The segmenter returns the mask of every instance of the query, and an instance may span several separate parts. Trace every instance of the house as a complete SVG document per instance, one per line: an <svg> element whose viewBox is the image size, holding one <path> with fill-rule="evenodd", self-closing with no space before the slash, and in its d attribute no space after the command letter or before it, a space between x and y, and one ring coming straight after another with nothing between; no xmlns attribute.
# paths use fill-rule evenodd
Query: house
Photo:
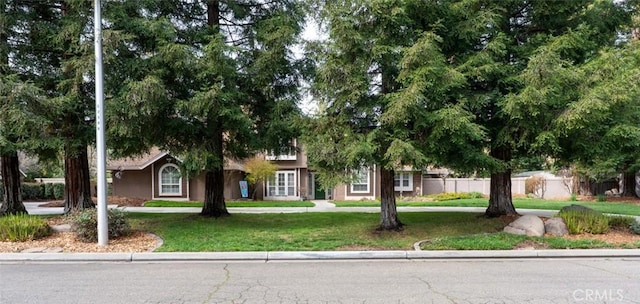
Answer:
<svg viewBox="0 0 640 304"><path fill-rule="evenodd" d="M373 200L381 196L381 191L379 183L380 177L380 172L379 167L375 166L371 168L366 168L355 172L355 179L351 183L337 186L333 191L333 196L334 200ZM394 188L396 196L412 196L421 195L422 171L415 170L408 166L399 169L395 172L394 183Z"/></svg>
<svg viewBox="0 0 640 304"><path fill-rule="evenodd" d="M320 186L315 171L308 169L307 156L303 147L293 140L292 145L281 154L265 153L264 158L276 164L277 170L272 178L256 186L257 199L272 200L321 200L325 199L342 200L350 200L375 199L381 195L378 183L381 171L375 166L357 172L358 177L353 183L340 185L333 189L324 189ZM111 171L113 183L113 194L119 196L139 197L151 200L158 199L204 201L204 173L194 177L183 176L180 171L179 159L154 147L147 154L133 158L110 160L106 168ZM395 185L396 194L400 196L421 195L422 172L406 167L396 172ZM241 162L227 160L225 166L225 191L224 195L226 200L236 200L242 198L239 184L245 177L244 167Z"/></svg>
<svg viewBox="0 0 640 304"><path fill-rule="evenodd" d="M191 177L181 174L179 165L180 159L166 152L153 147L148 153L137 157L109 160L106 168L111 171L113 194L117 196L138 197L151 200L185 200L204 201L205 176L204 172L197 176ZM232 200L241 198L239 182L244 178L244 169L241 163L227 160L224 168L225 172L225 199Z"/></svg>

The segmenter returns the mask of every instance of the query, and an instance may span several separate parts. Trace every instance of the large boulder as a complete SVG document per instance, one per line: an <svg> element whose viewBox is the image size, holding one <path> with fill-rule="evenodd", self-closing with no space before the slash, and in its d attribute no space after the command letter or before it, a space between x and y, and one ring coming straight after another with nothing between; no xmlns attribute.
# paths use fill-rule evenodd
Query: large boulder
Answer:
<svg viewBox="0 0 640 304"><path fill-rule="evenodd" d="M546 233L549 234L556 236L563 236L568 234L568 230L567 227L562 218L558 217L554 217L549 219L544 223Z"/></svg>
<svg viewBox="0 0 640 304"><path fill-rule="evenodd" d="M545 226L543 221L538 217L534 215L525 215L514 221L504 228L504 232L512 234L532 236L542 237L545 233Z"/></svg>

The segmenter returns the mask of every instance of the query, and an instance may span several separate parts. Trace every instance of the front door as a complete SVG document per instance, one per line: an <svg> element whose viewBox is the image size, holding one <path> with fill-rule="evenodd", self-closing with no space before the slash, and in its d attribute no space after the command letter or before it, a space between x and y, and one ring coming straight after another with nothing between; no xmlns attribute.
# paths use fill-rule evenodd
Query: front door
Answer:
<svg viewBox="0 0 640 304"><path fill-rule="evenodd" d="M314 182L314 199L318 200L322 200L326 199L326 192L321 186L316 178L316 177L315 173L313 176Z"/></svg>

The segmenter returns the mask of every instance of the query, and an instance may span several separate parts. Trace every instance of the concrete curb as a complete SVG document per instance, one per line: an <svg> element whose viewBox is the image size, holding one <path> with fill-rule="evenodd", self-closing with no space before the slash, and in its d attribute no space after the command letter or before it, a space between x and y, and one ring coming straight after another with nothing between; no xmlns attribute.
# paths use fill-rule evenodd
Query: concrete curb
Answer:
<svg viewBox="0 0 640 304"><path fill-rule="evenodd" d="M478 250L458 251L325 251L277 252L201 252L157 253L0 253L0 263L31 262L163 262L188 261L260 261L264 262L275 261L311 261L334 260L435 260L458 259L537 259L560 258L640 258L640 249L579 249L561 250L504 250L484 251Z"/></svg>

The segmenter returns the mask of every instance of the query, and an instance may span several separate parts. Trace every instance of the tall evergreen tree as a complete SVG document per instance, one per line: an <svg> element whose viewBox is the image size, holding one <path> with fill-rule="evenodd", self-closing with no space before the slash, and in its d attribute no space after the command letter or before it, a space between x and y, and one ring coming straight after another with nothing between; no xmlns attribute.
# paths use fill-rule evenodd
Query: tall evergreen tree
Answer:
<svg viewBox="0 0 640 304"><path fill-rule="evenodd" d="M379 230L400 230L403 226L397 215L394 187L394 170L406 165L421 166L425 161L419 152L402 150L395 137L399 131L399 124L382 118L388 110L391 98L399 89L397 77L403 48L410 44L415 37L402 1L320 1L316 2L319 20L327 27L329 38L316 47L318 70L314 82L315 98L321 102L321 113L307 122L304 139L310 167L318 172L325 187L332 187L341 182L351 182L355 174L364 170L380 170L381 214Z"/></svg>
<svg viewBox="0 0 640 304"><path fill-rule="evenodd" d="M129 139L141 137L144 144L153 144L180 156L185 173L193 176L201 171L205 173L205 201L201 215L217 217L229 215L224 198L224 157L242 157L261 149L280 150L296 135L290 123L298 114L297 102L298 96L299 68L293 57L290 47L296 43L304 17L297 1L290 0L262 1L253 0L235 1L221 1L215 0L186 2L174 0L160 2L146 1L144 11L138 10L155 39L139 39L144 34L139 31L134 33L137 51L144 50L144 64L139 68L147 73L146 77L135 76L124 81L124 89L118 93L114 101L120 110L113 117L123 116L143 124L121 121L113 126L112 138L128 147ZM150 121L157 124L141 133L144 121Z"/></svg>
<svg viewBox="0 0 640 304"><path fill-rule="evenodd" d="M468 0L464 1L440 1L436 9L438 16L430 14L434 8L429 1L415 2L413 11L423 31L432 32L440 40L439 45L448 65L464 76L464 84L447 92L456 108L462 108L464 113L472 113L473 116L461 115L467 119L455 121L472 122L483 132L486 140L476 140L481 137L470 137L470 155L452 158L445 156L444 165L455 167L462 162L477 161L478 167L489 171L491 175L491 191L487 216L511 215L516 213L511 199L511 171L513 159L530 153L532 138L543 132L554 112L562 108L557 98L537 98L527 110L521 110L520 117L512 117L518 108L510 103L511 96L517 95L526 89L521 77L531 58L544 47L553 42L554 37L567 35L574 48L564 48L568 52L564 58L573 64L587 61L598 48L612 43L616 37L616 30L629 19L629 13L622 4L611 1L528 1L520 0L498 1ZM419 63L405 66L405 72L410 76L405 83L406 87L430 88L418 83L424 79L418 77L422 71L430 71L430 64ZM487 152L491 159L487 160L477 154L478 148ZM421 91L418 98L430 100L429 96ZM574 32L586 32L588 36L568 35ZM565 101L572 96L559 94ZM431 88L426 93L438 92L436 88ZM444 141L442 145L447 146L453 141ZM568 84L572 84L572 79L566 79Z"/></svg>
<svg viewBox="0 0 640 304"><path fill-rule="evenodd" d="M41 106L43 93L31 83L22 80L19 76L20 71L10 60L16 56L15 46L17 42L21 41L20 36L24 31L19 25L24 14L19 8L15 1L2 0L0 4L0 52L0 176L2 180L3 196L0 202L0 215L22 213L27 212L22 202L21 189L21 177L19 166L18 150L30 153L43 152L47 150L48 145L40 140L46 127L46 123L34 115Z"/></svg>
<svg viewBox="0 0 640 304"><path fill-rule="evenodd" d="M13 47L12 60L20 79L30 81L46 95L46 106L35 114L51 122L51 127L47 129L48 135L42 140L60 139L65 171L65 212L92 207L89 165L87 155L87 147L94 140L93 115L93 91L92 87L93 69L91 3L87 1L61 1L48 0L35 2L14 1L15 10L21 14L21 18Z"/></svg>

